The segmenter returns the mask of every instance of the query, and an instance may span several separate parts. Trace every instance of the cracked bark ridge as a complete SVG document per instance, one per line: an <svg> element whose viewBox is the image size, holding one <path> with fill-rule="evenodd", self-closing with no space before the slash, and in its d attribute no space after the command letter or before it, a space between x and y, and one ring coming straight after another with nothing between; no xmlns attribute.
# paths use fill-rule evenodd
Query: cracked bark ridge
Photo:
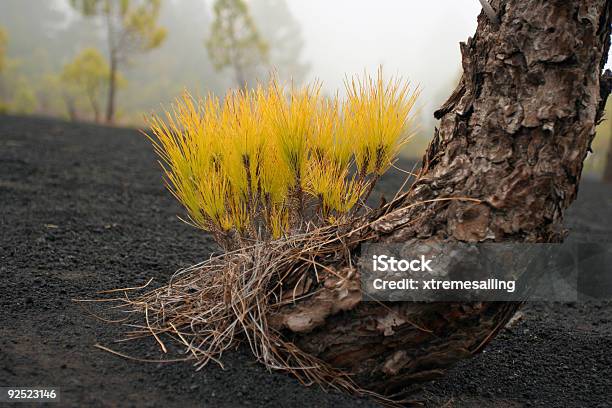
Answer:
<svg viewBox="0 0 612 408"><path fill-rule="evenodd" d="M412 239L478 242L492 241L557 242L563 239L562 219L564 211L576 197L583 165L610 90L610 72L602 74L610 44L611 0L492 0L491 4L498 14L498 23L494 25L482 12L475 36L461 44L463 75L457 88L435 116L441 120L439 130L424 156L421 174L413 188L393 210L375 222L371 231L379 242L404 242ZM520 304L487 302L474 304L446 303L431 304L355 302L337 311L325 306L292 329L289 324L281 324L297 345L334 366L354 374L355 381L364 388L388 395L407 390L406 385L439 376L452 364L481 350L514 314ZM279 312L286 321L295 313L305 317L305 310L318 307L314 298L307 308L298 304ZM336 299L335 287L322 288L326 303ZM470 197L481 201L428 201L450 197Z"/></svg>

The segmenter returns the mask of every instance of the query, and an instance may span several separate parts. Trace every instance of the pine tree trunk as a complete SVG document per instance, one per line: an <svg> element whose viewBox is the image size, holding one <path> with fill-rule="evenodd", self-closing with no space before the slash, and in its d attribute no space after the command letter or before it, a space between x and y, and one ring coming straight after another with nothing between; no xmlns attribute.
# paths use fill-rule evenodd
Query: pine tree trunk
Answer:
<svg viewBox="0 0 612 408"><path fill-rule="evenodd" d="M112 123L114 119L115 107L116 78L117 76L117 59L113 51L111 57L110 71L110 75L108 87L108 94L106 115L106 119L107 123Z"/></svg>
<svg viewBox="0 0 612 408"><path fill-rule="evenodd" d="M98 102L96 99L96 92L88 92L88 98L94 114L94 119L95 123L99 123L100 121L100 111L99 107Z"/></svg>
<svg viewBox="0 0 612 408"><path fill-rule="evenodd" d="M64 101L65 101L69 119L72 122L77 122L78 120L78 116L76 106L76 104L74 100L71 96L65 95L64 96Z"/></svg>
<svg viewBox="0 0 612 408"><path fill-rule="evenodd" d="M105 2L104 11L106 20L107 38L109 51L110 69L109 74L108 91L106 111L106 122L110 124L113 123L115 111L115 104L117 80L117 73L119 62L119 57L118 53L119 47L116 29L114 19L114 11L113 2Z"/></svg>
<svg viewBox="0 0 612 408"><path fill-rule="evenodd" d="M491 4L497 15L496 21L481 13L476 35L461 46L463 74L460 84L436 115L441 120L439 129L424 158L422 171L414 187L392 211L375 222L371 230L380 242L403 242L413 239L427 239L472 242L498 241L559 242L565 237L562 226L563 212L576 197L583 164L610 89L610 71L601 76L610 45L611 0L492 0ZM338 301L341 295L324 287L324 295L287 308L280 313L281 325L300 348L355 375L354 379L363 387L388 395L404 389L409 384L439 376L452 364L481 350L505 325L521 304L508 302L454 303L392 303L356 302L341 313L330 312L330 308L317 308L316 299ZM470 197L482 202L440 201L409 206L416 202L448 197ZM310 319L307 327L292 327L287 321L306 316Z"/></svg>

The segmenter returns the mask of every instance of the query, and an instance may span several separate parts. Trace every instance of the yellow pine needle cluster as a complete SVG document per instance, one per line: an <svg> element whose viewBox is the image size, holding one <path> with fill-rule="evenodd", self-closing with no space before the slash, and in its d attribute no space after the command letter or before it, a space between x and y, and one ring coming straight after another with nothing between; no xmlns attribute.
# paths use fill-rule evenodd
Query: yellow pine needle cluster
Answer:
<svg viewBox="0 0 612 408"><path fill-rule="evenodd" d="M385 82L380 70L376 79L366 77L347 82L347 100L343 101L322 97L320 83L300 88L281 86L275 79L253 90L231 91L222 102L214 96L196 100L186 93L163 115L150 118L151 139L162 162L170 191L185 206L192 224L213 233L220 243L226 247L240 245L246 240L276 239L288 233L305 228L309 223L319 225L339 221L360 209L376 181L389 167L407 138L411 110L419 92L411 92L407 84L398 79Z"/></svg>
<svg viewBox="0 0 612 408"><path fill-rule="evenodd" d="M359 141L359 145L355 152L355 160L360 173L381 175L386 172L402 146L408 140L397 136L404 132L407 118L418 97L418 91L411 94L408 83L403 84L399 78L386 83L382 79L382 73L380 69L376 81L366 75L364 79L354 78L350 81L345 81L348 94L344 112L345 116L346 132Z"/></svg>

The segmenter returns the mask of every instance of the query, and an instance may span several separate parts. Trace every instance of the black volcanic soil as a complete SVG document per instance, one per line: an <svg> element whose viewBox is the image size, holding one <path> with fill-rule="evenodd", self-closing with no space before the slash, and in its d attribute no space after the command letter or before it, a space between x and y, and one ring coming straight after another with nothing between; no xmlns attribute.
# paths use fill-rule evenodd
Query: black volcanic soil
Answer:
<svg viewBox="0 0 612 408"><path fill-rule="evenodd" d="M376 406L371 402L312 387L306 388L287 375L267 372L242 349L224 356L225 370L213 365L197 372L187 363L161 364L130 361L92 347L96 342L108 345L121 336L122 327L105 324L89 316L71 298L93 297L98 290L140 285L153 276L155 285L162 285L174 270L204 260L215 247L209 237L177 220L180 209L163 187L155 158L147 141L134 130L68 124L50 120L0 116L0 386L61 386L62 406L228 407L247 406L294 407L332 407ZM532 406L603 407L612 405L612 302L584 302L572 304L529 304L524 310L524 319L500 334L483 353L458 365L442 380L427 384L414 398L427 406L464 407L513 407ZM612 196L608 187L593 183L583 183L580 199L569 214L568 226L585 237L608 235L612 221ZM164 357L152 340L122 345L121 349L135 356L157 359ZM389 190L401 183L396 179L383 184Z"/></svg>

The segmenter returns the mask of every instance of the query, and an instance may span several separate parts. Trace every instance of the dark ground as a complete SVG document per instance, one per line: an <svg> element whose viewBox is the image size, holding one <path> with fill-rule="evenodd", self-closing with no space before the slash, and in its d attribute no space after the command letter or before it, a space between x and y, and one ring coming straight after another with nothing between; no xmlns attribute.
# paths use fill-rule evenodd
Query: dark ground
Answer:
<svg viewBox="0 0 612 408"><path fill-rule="evenodd" d="M175 269L206 259L213 245L207 236L175 219L180 210L160 182L160 174L148 142L133 130L67 124L49 120L0 116L0 323L0 386L61 386L62 406L161 406L166 407L215 406L332 407L375 406L370 402L302 386L291 377L277 373L269 374L243 350L224 356L226 371L212 365L197 373L185 363L165 364L140 363L123 359L92 347L96 342L108 345L121 336L121 328L92 319L70 299L95 296L97 290L139 285L154 277L156 286L163 284ZM570 407L612 406L612 303L583 303L571 304L529 304L524 310L524 320L499 335L485 352L453 369L445 379L429 384L415 398L428 406L479 407L565 406ZM577 233L588 237L609 229L612 221L612 195L609 188L593 183L583 183L580 200L573 208L567 222ZM151 358L162 358L155 343L148 341L130 344L125 350L134 355Z"/></svg>

